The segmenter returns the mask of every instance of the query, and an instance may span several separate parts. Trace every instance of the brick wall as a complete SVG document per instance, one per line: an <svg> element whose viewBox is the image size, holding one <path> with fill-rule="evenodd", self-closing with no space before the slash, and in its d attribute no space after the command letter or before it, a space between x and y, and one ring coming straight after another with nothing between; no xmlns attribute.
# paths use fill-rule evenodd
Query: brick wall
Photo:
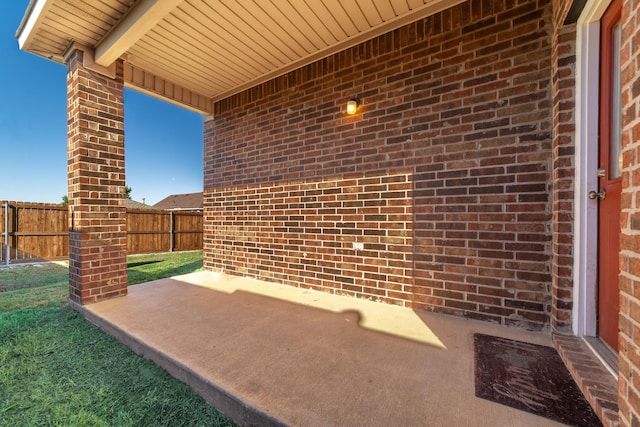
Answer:
<svg viewBox="0 0 640 427"><path fill-rule="evenodd" d="M640 303L638 289L640 289L640 2L628 0L623 2L621 20L623 26L622 35L621 70L623 125L623 157L621 215L620 296L619 373L619 390L620 424L633 426L640 425Z"/></svg>
<svg viewBox="0 0 640 427"><path fill-rule="evenodd" d="M574 248L573 243L574 220L575 134L575 102L576 26L562 24L572 2L559 0L554 2L554 24L552 58L553 110L553 221L552 324L554 331L568 333L572 333L573 277Z"/></svg>
<svg viewBox="0 0 640 427"><path fill-rule="evenodd" d="M124 120L122 62L117 62L117 78L112 80L91 72L82 66L82 51L75 51L69 59L67 76L68 94L68 130L69 242L70 301L84 304L127 293L126 248L125 176L124 163Z"/></svg>
<svg viewBox="0 0 640 427"><path fill-rule="evenodd" d="M214 117L205 123L205 268L415 307L537 329L549 326L551 309L552 213L552 140L551 55L552 7L547 1L533 2L477 1L464 3L216 103ZM356 95L364 102L354 117L343 113L346 100ZM353 242L363 242L364 250L354 250Z"/></svg>

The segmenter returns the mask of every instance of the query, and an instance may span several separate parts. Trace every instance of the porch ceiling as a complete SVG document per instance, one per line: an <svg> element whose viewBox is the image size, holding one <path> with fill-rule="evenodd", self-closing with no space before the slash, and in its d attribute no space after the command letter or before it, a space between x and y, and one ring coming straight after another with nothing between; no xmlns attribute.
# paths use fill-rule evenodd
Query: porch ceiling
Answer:
<svg viewBox="0 0 640 427"><path fill-rule="evenodd" d="M211 113L213 102L364 41L457 4L463 0L147 0L32 0L16 35L21 49L62 63L74 43L85 51L85 64L108 75L111 64L121 57L125 64L125 82L128 87L165 99L203 113Z"/></svg>

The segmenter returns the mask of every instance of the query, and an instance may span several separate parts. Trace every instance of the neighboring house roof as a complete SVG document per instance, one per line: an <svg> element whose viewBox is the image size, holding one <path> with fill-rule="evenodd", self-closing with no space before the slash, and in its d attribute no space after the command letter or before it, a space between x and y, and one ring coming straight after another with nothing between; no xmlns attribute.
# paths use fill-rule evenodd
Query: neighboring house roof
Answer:
<svg viewBox="0 0 640 427"><path fill-rule="evenodd" d="M153 207L157 209L172 210L203 210L203 195L202 191L197 193L175 194L167 197L154 205Z"/></svg>
<svg viewBox="0 0 640 427"><path fill-rule="evenodd" d="M144 203L129 199L126 199L126 208L129 209L157 209L150 205L148 205Z"/></svg>

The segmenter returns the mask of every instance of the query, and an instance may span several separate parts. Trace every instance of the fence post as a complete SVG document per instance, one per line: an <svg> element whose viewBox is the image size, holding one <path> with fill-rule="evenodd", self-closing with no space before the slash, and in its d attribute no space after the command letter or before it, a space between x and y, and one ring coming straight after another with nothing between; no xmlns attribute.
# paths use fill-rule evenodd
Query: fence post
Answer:
<svg viewBox="0 0 640 427"><path fill-rule="evenodd" d="M174 252L174 231L175 233L174 226L174 215L173 211L170 211L170 252Z"/></svg>
<svg viewBox="0 0 640 427"><path fill-rule="evenodd" d="M9 212L10 206L9 208L9 203L8 200L5 204L5 265L9 265L10 263L10 258L9 260L10 255L9 244Z"/></svg>

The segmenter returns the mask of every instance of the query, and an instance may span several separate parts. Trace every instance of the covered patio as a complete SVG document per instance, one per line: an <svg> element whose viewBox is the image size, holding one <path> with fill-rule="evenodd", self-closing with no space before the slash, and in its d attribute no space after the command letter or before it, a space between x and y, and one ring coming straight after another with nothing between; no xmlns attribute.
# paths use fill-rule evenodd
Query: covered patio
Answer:
<svg viewBox="0 0 640 427"><path fill-rule="evenodd" d="M352 426L427 425L475 426L553 426L562 424L474 396L474 332L551 346L549 335L475 321L434 314L345 297L208 272L201 272L133 286L126 297L84 306L82 310L86 317L145 357L152 360L199 392L206 400L242 425ZM523 398L534 398L523 390Z"/></svg>
<svg viewBox="0 0 640 427"><path fill-rule="evenodd" d="M217 406L249 424L273 421L295 424L354 423L364 420L392 424L422 424L426 413L442 424L536 424L540 419L517 422L515 412L472 397L470 341L474 330L554 345L604 425L640 425L640 153L640 3L633 0L321 0L313 1L165 0L32 0L16 35L21 49L67 65L68 109L70 304L107 330L190 382ZM203 114L204 200L204 270L202 275L127 288L126 251L124 92L125 86ZM381 304L377 310L402 310L419 323L404 324L410 338L360 328L372 319L360 305ZM303 299L317 290L333 302L349 296L358 308L320 309L295 303L299 298L278 299L283 285ZM270 284L258 295L243 284L234 293L232 283L256 280ZM504 419L485 416L491 409Z"/></svg>

